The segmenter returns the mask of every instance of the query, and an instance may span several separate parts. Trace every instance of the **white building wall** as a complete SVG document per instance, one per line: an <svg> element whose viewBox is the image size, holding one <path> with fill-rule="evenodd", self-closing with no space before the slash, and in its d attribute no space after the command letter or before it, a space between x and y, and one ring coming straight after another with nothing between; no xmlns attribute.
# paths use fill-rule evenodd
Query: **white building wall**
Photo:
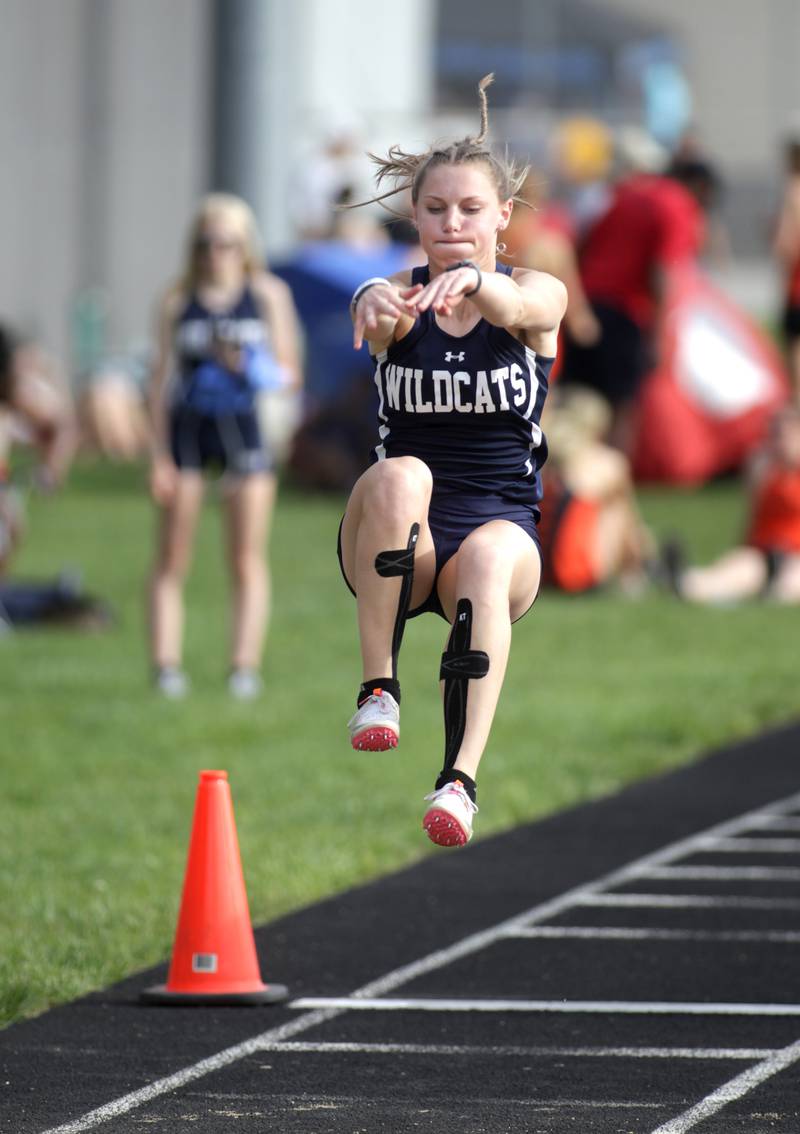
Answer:
<svg viewBox="0 0 800 1134"><path fill-rule="evenodd" d="M328 130L346 123L354 127L362 151L396 142L411 144L430 142L428 122L432 103L435 0L406 0L401 10L364 0L271 0L266 32L269 42L269 103L265 132L271 141L269 149L270 168L265 174L265 197L258 211L271 255L279 255L292 245L295 237L292 193L299 165L311 159ZM365 185L369 182L370 166L364 157L363 174Z"/></svg>
<svg viewBox="0 0 800 1134"><path fill-rule="evenodd" d="M140 343L150 332L154 300L181 263L185 230L199 195L209 188L211 129L211 1L197 0L0 0L0 320L32 333L71 364L74 358L74 310L80 297L98 290L106 297L108 346L116 351ZM267 66L260 86L267 101L257 163L263 185L261 200L253 200L272 256L284 253L296 240L290 217L292 171L333 115L358 114L365 123L365 146L428 135L418 122L430 105L434 0L406 0L402 12L362 0L263 0L264 17L258 20Z"/></svg>
<svg viewBox="0 0 800 1134"><path fill-rule="evenodd" d="M208 78L206 31L207 4L195 0L0 0L0 320L36 337L72 365L74 306L87 289L103 289L108 299L110 346L123 347L147 333L154 296L176 269L183 230L198 193L204 189L207 164Z"/></svg>
<svg viewBox="0 0 800 1134"><path fill-rule="evenodd" d="M109 30L110 90L108 133L105 285L109 296L111 341L124 348L150 329L155 298L180 271L187 226L199 195L206 190L209 165L208 125L210 108L208 24L204 5L192 0L102 0L112 6L112 17Z"/></svg>
<svg viewBox="0 0 800 1134"><path fill-rule="evenodd" d="M26 333L40 336L57 349L65 346L65 321L68 298L74 286L79 244L78 221L81 174L77 157L81 152L81 0L66 0L56 5L43 0L3 0L0 15L0 297L0 321L9 321Z"/></svg>

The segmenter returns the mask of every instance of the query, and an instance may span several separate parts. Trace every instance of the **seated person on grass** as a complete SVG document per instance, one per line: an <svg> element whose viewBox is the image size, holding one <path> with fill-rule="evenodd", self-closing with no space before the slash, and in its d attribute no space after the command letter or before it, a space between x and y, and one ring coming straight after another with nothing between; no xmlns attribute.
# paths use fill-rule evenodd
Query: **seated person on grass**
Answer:
<svg viewBox="0 0 800 1134"><path fill-rule="evenodd" d="M54 363L36 345L19 341L8 329L0 325L0 577L4 574L24 532L23 511L19 495L12 486L10 465L11 451L15 443L31 444L37 452L38 464L34 478L37 489L49 492L60 486L68 471L76 448L77 434L71 400L64 381Z"/></svg>
<svg viewBox="0 0 800 1134"><path fill-rule="evenodd" d="M666 559L674 589L681 598L697 603L728 604L759 597L782 603L800 603L800 406L790 404L779 410L772 420L767 441L752 463L748 477L748 526L742 544L729 550L713 563L700 567L685 567L680 547L673 543L667 550Z"/></svg>
<svg viewBox="0 0 800 1134"><path fill-rule="evenodd" d="M11 451L15 443L31 444L39 457L33 481L40 491L50 492L61 485L69 469L75 449L77 434L71 399L65 383L54 365L37 346L20 343L0 325L0 634L23 625L55 624L83 629L103 628L111 622L111 616L105 605L83 594L79 582L67 573L47 582L10 581L7 576L9 564L24 535L24 512L20 495L12 483L10 464Z"/></svg>
<svg viewBox="0 0 800 1134"><path fill-rule="evenodd" d="M602 441L611 422L611 408L602 396L585 387L556 385L545 408L543 423L550 458L543 471L544 496L540 526L544 561L544 583L564 592L581 593L612 585L630 595L638 595L647 586L649 566L655 555L655 544L638 511L627 456Z"/></svg>

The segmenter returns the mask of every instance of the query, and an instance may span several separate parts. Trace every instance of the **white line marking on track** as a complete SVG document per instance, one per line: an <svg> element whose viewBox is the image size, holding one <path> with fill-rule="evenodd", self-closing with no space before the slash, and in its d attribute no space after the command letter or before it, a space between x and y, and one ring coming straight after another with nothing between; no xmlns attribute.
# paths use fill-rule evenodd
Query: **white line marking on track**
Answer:
<svg viewBox="0 0 800 1134"><path fill-rule="evenodd" d="M750 825L755 829L765 829L792 832L800 832L800 818L785 814L765 811L762 815L756 818Z"/></svg>
<svg viewBox="0 0 800 1134"><path fill-rule="evenodd" d="M575 904L588 907L671 908L730 908L754 910L800 910L800 900L796 899L759 898L733 895L713 895L629 893L590 893L576 897Z"/></svg>
<svg viewBox="0 0 800 1134"><path fill-rule="evenodd" d="M171 1093L197 1080L262 1050L263 1045L291 1036L323 1023L339 1013L318 1012L308 1017L300 1018L234 1045L171 1075L125 1095L74 1120L47 1130L43 1134L80 1134L131 1111L160 1096Z"/></svg>
<svg viewBox="0 0 800 1134"><path fill-rule="evenodd" d="M400 967L354 992L353 999L379 997L417 978L478 952L524 926L544 922L575 906L590 904L600 896L599 892L628 883L640 875L647 867L667 864L697 852L698 840L734 837L749 827L775 821L783 814L800 808L800 792L792 796L757 809L671 844L591 882L582 884L552 899L409 964ZM115 1100L65 1124L46 1130L41 1134L81 1134L140 1106L154 1098L167 1094L250 1055L266 1042L299 1034L331 1019L354 1006L348 1002L348 1008L311 1014L251 1038ZM727 903L751 908L769 908L762 905L753 907L754 899L732 899ZM786 901L772 904L774 908L786 908ZM790 908L800 908L799 902Z"/></svg>
<svg viewBox="0 0 800 1134"><path fill-rule="evenodd" d="M744 853L759 852L763 853L790 854L800 853L800 839L782 838L742 838L721 839L702 841L701 846L702 851L717 853Z"/></svg>
<svg viewBox="0 0 800 1134"><path fill-rule="evenodd" d="M298 1010L384 1011L455 1012L655 1015L800 1017L800 1004L778 1003L693 1002L597 1001L486 999L409 998L368 997L355 994L350 997L304 997L290 1003L289 1007Z"/></svg>
<svg viewBox="0 0 800 1134"><path fill-rule="evenodd" d="M550 926L538 926L518 929L507 936L522 939L573 939L630 941L643 940L748 943L800 944L800 932L788 931L727 931L668 929L654 929L634 927Z"/></svg>
<svg viewBox="0 0 800 1134"><path fill-rule="evenodd" d="M445 1045L427 1044L290 1041L285 1043L268 1043L258 1049L263 1052L325 1054L370 1054L492 1057L581 1058L634 1059L671 1059L705 1061L750 1061L769 1058L777 1049L741 1048L618 1047L578 1047L489 1045Z"/></svg>
<svg viewBox="0 0 800 1134"><path fill-rule="evenodd" d="M685 1113L658 1127L652 1134L685 1134L707 1118L717 1113L730 1103L738 1100L766 1081L800 1061L800 1040L774 1053L761 1062L750 1068L723 1085Z"/></svg>
<svg viewBox="0 0 800 1134"><path fill-rule="evenodd" d="M800 880L800 868L792 867L734 866L698 865L691 866L663 866L650 868L640 876L651 879L672 880L734 880L757 881L787 881L796 882Z"/></svg>

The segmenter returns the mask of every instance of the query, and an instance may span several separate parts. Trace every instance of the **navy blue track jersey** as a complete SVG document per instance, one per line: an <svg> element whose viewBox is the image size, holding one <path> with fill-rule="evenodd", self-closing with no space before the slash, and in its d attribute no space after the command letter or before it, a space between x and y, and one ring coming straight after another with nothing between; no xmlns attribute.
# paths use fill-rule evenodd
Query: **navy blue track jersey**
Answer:
<svg viewBox="0 0 800 1134"><path fill-rule="evenodd" d="M461 492L485 493L535 506L542 498L540 470L547 456L546 444L539 422L548 387L548 377L554 360L537 354L504 329L493 326L482 318L468 334L454 337L441 329L430 309L421 313L410 333L374 357L376 367L374 379L378 390L379 443L373 451L372 460L411 455L427 463L433 475L434 493ZM428 283L428 266L413 269L412 283ZM510 276L511 268L500 264L498 270Z"/></svg>
<svg viewBox="0 0 800 1134"><path fill-rule="evenodd" d="M235 304L225 312L212 312L203 305L195 295L190 296L175 325L174 342L178 362L179 378L176 400L195 406L198 410L213 413L244 412L253 406L254 389L245 376L228 371L216 362L214 354L214 339L242 348L263 349L267 343L267 329L257 301L250 286L246 284Z"/></svg>

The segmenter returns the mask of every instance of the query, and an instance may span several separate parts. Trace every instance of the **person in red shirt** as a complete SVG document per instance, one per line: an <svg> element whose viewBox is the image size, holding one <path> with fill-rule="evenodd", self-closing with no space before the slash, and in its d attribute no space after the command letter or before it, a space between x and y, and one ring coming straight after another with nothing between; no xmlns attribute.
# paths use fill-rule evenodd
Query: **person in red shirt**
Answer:
<svg viewBox="0 0 800 1134"><path fill-rule="evenodd" d="M697 258L703 242L702 211L691 193L677 182L654 171L653 166L663 158L659 150L636 148L628 141L621 152L627 169L614 186L608 209L591 224L578 247L581 282L603 332L596 343L587 345L574 341L566 330L563 380L595 388L609 400L614 413L608 441L627 452L632 426L632 413L639 386L653 364L660 312L670 275Z"/></svg>
<svg viewBox="0 0 800 1134"><path fill-rule="evenodd" d="M546 272L561 280L567 289L568 302L562 328L567 328L573 341L588 346L597 342L601 333L600 325L593 312L582 286L576 253L577 231L574 219L566 206L549 198L545 178L540 172L530 172L520 190L520 199L529 206L515 209L504 235L504 249L500 255L514 266ZM550 375L551 385L557 380L561 367L560 353L564 335L562 330L556 360Z"/></svg>
<svg viewBox="0 0 800 1134"><path fill-rule="evenodd" d="M800 603L800 407L790 403L778 411L771 422L769 437L763 451L755 458L750 472L749 493L749 515L744 541L707 566L683 568L675 548L667 558L675 591L681 598L698 603L727 604L760 596L784 603Z"/></svg>

